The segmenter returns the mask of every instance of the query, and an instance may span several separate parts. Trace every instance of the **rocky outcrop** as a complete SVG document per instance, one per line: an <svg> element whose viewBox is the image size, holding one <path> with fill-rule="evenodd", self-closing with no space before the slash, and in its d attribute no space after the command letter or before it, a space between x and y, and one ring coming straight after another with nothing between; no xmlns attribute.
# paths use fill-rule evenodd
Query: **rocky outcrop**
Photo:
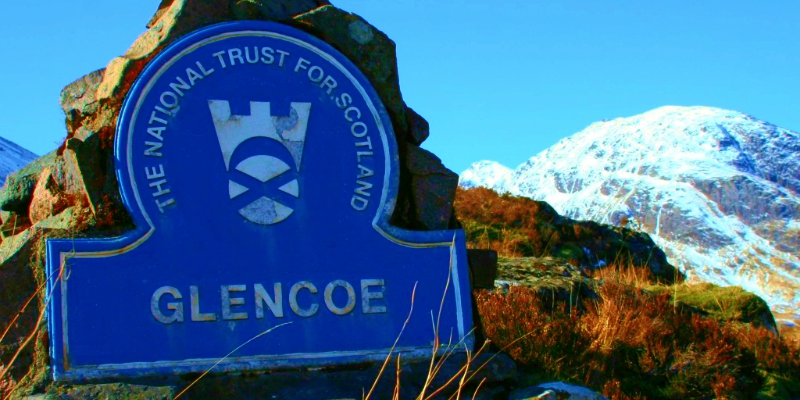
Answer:
<svg viewBox="0 0 800 400"><path fill-rule="evenodd" d="M0 273L2 303L0 307L0 331L8 330L0 350L0 365L9 365L0 370L0 387L18 386L19 394L40 387L47 378L44 372L46 340L39 338L46 333L40 313L44 304L42 261L44 239L51 237L112 236L132 228L130 217L121 202L114 167L113 148L117 119L124 97L145 65L164 48L182 36L205 26L226 21L251 19L277 21L304 30L328 42L352 61L374 86L390 116L400 151L400 187L393 221L400 227L423 230L445 229L456 225L451 212L458 177L442 165L438 158L418 147L429 135L428 122L404 104L399 86L394 43L382 32L357 15L338 9L325 0L213 0L207 1L163 0L143 33L123 55L112 60L105 68L92 72L68 85L61 93L60 104L66 115L67 138L58 149L10 176L0 195L3 225L0 229L3 236ZM16 357L13 364L6 364L17 350L25 357ZM22 307L32 294L36 294L28 306ZM116 386L100 390L116 390Z"/></svg>

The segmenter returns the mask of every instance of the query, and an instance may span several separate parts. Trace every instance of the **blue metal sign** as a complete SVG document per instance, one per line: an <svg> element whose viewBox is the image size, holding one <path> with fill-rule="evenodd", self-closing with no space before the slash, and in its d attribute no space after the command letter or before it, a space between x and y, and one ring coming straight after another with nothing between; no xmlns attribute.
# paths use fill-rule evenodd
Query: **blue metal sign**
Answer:
<svg viewBox="0 0 800 400"><path fill-rule="evenodd" d="M398 187L398 153L390 120L375 91L358 69L328 44L296 29L273 23L248 21L215 25L189 34L166 49L149 63L131 89L121 109L115 144L116 170L123 200L137 228L119 238L87 240L47 240L48 322L55 379L69 379L202 372L224 358L215 370L237 370L326 365L384 359L403 328L413 301L413 311L396 349L412 357L429 357L436 327L441 341L471 348L471 304L463 231L410 232L389 225ZM229 356L224 356L254 337L258 337ZM264 336L259 334L285 323Z"/></svg>

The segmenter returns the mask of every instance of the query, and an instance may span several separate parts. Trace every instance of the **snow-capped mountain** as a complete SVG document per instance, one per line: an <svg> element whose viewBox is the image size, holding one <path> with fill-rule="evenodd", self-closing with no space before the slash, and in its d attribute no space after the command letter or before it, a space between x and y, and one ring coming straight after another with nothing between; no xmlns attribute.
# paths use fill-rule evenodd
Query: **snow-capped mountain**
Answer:
<svg viewBox="0 0 800 400"><path fill-rule="evenodd" d="M511 174L512 170L496 162L485 160L473 163L470 168L464 171L459 177L459 185L464 188L479 187L498 188L508 182Z"/></svg>
<svg viewBox="0 0 800 400"><path fill-rule="evenodd" d="M777 314L800 319L800 134L738 112L708 107L668 107L656 109L636 116L595 123L532 158L512 171L494 162L480 161L461 174L460 184L464 187L480 186L548 202L564 216L618 225L621 217L626 214L634 227L648 233L667 254L671 263L684 271L689 278L724 285L738 285L763 297Z"/></svg>
<svg viewBox="0 0 800 400"><path fill-rule="evenodd" d="M10 141L4 138L0 137L0 186L4 185L6 176L20 169L38 157L37 155Z"/></svg>

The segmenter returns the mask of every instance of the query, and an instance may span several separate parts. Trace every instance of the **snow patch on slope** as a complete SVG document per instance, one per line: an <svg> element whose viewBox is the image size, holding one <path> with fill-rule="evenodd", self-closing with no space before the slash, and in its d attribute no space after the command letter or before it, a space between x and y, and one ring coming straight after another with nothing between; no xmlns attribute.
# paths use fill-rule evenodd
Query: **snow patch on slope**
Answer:
<svg viewBox="0 0 800 400"><path fill-rule="evenodd" d="M469 168L460 174L459 179L459 185L464 188L479 187L485 187L496 188L498 184L506 182L510 176L512 171L508 168L496 162L485 160L472 163Z"/></svg>

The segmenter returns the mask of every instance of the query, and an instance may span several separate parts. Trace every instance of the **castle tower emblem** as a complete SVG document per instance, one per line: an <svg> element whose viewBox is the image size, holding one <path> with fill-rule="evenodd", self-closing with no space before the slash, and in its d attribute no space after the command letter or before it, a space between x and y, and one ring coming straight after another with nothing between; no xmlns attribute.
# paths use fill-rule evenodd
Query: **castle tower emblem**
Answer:
<svg viewBox="0 0 800 400"><path fill-rule="evenodd" d="M232 115L228 100L209 100L208 103L227 172L232 170L230 163L233 155L244 142L253 138L268 138L276 141L285 147L291 155L294 168L279 158L268 154L253 155L239 162L234 169L266 185L281 181L293 168L298 174L300 170L311 103L290 102L290 116L272 116L269 102L250 102L250 115ZM239 209L239 214L248 221L262 225L270 225L283 221L295 211L290 207L264 194ZM252 184L238 182L232 177L229 181L229 196L232 200L255 189ZM276 188L282 192L288 194L295 198L299 198L299 185L297 179L292 179Z"/></svg>

